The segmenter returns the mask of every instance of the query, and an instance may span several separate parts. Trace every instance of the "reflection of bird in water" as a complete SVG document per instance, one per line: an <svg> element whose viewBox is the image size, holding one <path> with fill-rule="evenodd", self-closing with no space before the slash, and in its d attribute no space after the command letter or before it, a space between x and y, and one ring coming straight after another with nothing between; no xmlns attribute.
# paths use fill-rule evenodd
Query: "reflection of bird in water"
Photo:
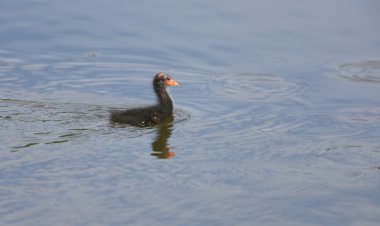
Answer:
<svg viewBox="0 0 380 226"><path fill-rule="evenodd" d="M151 155L158 157L156 158L167 159L172 158L175 156L175 152L168 151L171 149L167 145L168 138L169 138L172 132L173 122L173 116L171 116L168 118L162 123L157 126L157 136L152 144L152 147L153 151Z"/></svg>
<svg viewBox="0 0 380 226"><path fill-rule="evenodd" d="M158 104L153 106L142 108L133 109L122 111L115 111L111 113L110 121L116 123L121 123L128 124L136 126L152 126L161 122L162 122L169 117L172 116L173 110L173 104L171 99L169 95L166 90L167 87L172 86L176 86L179 84L171 78L172 77L162 72L155 75L153 81L153 85L154 91L158 99Z"/></svg>

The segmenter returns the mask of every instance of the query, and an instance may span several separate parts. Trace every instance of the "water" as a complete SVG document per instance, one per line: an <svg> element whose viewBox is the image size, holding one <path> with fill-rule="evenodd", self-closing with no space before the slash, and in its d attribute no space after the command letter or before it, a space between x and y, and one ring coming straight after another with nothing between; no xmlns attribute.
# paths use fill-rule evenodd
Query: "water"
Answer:
<svg viewBox="0 0 380 226"><path fill-rule="evenodd" d="M0 9L0 225L377 225L380 220L380 139L380 53L379 6L378 1L265 1L192 1L186 3L166 0L140 3L128 1L80 1L1 1ZM109 110L147 105L155 102L150 81L159 70L170 74L181 86L169 89L175 104L174 118L159 126L151 128L138 128L112 125L108 122Z"/></svg>

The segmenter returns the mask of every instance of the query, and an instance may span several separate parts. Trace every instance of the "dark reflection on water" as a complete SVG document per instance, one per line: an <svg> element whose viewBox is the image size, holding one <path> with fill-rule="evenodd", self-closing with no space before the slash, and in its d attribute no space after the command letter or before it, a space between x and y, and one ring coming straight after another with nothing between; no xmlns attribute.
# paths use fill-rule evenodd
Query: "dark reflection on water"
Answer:
<svg viewBox="0 0 380 226"><path fill-rule="evenodd" d="M175 152L171 151L170 150L170 149L174 149L176 147L169 147L168 144L168 140L170 137L173 130L173 117L169 117L168 119L158 125L157 126L157 134L155 139L153 143L152 144L152 151L153 151L152 155L155 156L160 159L168 159L173 158L176 154Z"/></svg>
<svg viewBox="0 0 380 226"><path fill-rule="evenodd" d="M172 124L182 122L188 119L189 115L183 111L175 110L173 115L169 117L164 121L155 126L141 127L136 127L129 125L120 124L111 122L111 127L124 129L123 128L130 130L130 134L124 139L129 139L134 136L137 132L133 128L137 128L141 131L147 130L148 131L155 131L155 136L151 145L152 151L151 155L156 157L159 159L169 159L173 158L177 153L169 150L176 148L173 146L169 146L168 141L174 129Z"/></svg>

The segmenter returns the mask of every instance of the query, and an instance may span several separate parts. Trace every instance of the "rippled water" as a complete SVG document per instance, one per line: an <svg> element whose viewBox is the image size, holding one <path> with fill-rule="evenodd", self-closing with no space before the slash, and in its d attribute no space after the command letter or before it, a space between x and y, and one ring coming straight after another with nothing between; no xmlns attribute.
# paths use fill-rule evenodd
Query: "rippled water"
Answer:
<svg viewBox="0 0 380 226"><path fill-rule="evenodd" d="M378 10L380 6L373 1L288 2L196 1L179 4L173 1L135 3L115 0L107 3L81 2L24 1L0 3L0 181L0 225L377 225L380 220L380 176L380 91ZM170 74L181 85L170 89L175 108L174 115L161 125L145 128L109 124L109 110L149 105L155 101L150 81L159 70Z"/></svg>
<svg viewBox="0 0 380 226"><path fill-rule="evenodd" d="M331 69L331 74L336 76L340 76L340 77L353 80L358 81L373 83L380 82L380 60L365 60L361 62L352 62L339 64L335 66L335 67Z"/></svg>

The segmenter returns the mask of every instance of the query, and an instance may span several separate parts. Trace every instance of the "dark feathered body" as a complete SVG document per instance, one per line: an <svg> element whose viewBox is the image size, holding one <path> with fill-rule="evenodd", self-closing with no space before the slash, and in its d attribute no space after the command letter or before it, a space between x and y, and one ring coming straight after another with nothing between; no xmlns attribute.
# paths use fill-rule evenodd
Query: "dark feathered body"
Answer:
<svg viewBox="0 0 380 226"><path fill-rule="evenodd" d="M171 77L163 73L158 73L155 77L153 81L153 85L154 91L158 99L158 103L157 105L141 108L132 109L123 111L115 111L111 113L110 121L117 123L129 124L135 126L152 126L159 123L163 121L167 118L172 115L173 111L173 104L171 99L169 95L166 90L166 87L178 85Z"/></svg>

